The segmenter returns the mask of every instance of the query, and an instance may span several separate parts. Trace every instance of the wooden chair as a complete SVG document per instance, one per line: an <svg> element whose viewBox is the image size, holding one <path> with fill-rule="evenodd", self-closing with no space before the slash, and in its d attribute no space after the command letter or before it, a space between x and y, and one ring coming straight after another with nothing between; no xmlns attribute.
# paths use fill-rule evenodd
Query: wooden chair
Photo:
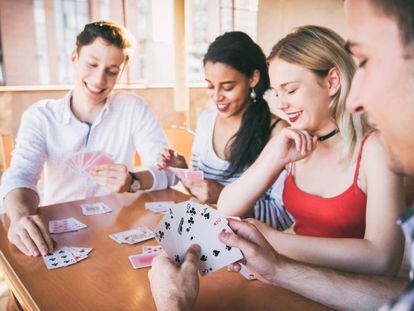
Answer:
<svg viewBox="0 0 414 311"><path fill-rule="evenodd" d="M186 160L188 165L190 164L191 150L194 138L194 132L190 130L183 127L171 127L163 129L170 147L178 152L178 153L183 155ZM134 159L134 166L140 166L141 162L138 154L135 152Z"/></svg>
<svg viewBox="0 0 414 311"><path fill-rule="evenodd" d="M10 165L11 159L11 154L14 147L14 143L13 136L11 133L1 133L0 149L2 161L2 168L3 170L7 169Z"/></svg>

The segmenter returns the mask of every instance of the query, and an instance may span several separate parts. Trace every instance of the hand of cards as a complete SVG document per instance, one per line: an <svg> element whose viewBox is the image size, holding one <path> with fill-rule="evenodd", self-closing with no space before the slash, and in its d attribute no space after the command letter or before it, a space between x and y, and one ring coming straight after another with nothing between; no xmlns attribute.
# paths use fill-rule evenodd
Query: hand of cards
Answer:
<svg viewBox="0 0 414 311"><path fill-rule="evenodd" d="M176 204L168 210L158 225L155 231L155 235L156 239L170 258L178 263L183 262L184 257L189 247L193 244L199 244L201 248L200 265L200 273L204 275L222 268L243 258L242 254L239 249L222 244L218 239L218 235L223 229L228 232L232 232L232 230L228 225L226 219L215 210L206 205L203 205L190 201L180 203Z"/></svg>
<svg viewBox="0 0 414 311"><path fill-rule="evenodd" d="M107 154L101 151L82 151L74 154L67 158L64 163L74 171L80 174L90 174L93 167L106 164L113 164L114 162L111 157Z"/></svg>
<svg viewBox="0 0 414 311"><path fill-rule="evenodd" d="M88 257L88 255L92 250L92 248L72 247L60 247L52 253L46 254L48 255L42 256L46 266L49 270L64 267L75 264L84 259Z"/></svg>
<svg viewBox="0 0 414 311"><path fill-rule="evenodd" d="M196 171L188 169L185 169L173 167L169 167L168 169L176 175L180 179L184 179L192 181L204 180L204 175L203 171L198 170Z"/></svg>

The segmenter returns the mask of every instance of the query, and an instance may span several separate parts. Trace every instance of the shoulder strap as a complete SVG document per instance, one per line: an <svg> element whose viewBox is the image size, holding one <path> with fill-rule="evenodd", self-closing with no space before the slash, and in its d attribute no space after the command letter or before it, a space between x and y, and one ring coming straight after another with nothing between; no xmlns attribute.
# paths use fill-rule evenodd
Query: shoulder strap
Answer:
<svg viewBox="0 0 414 311"><path fill-rule="evenodd" d="M354 183L356 183L359 174L360 162L362 155L363 148L366 141L369 136L377 130L373 129L369 131L368 131L364 137L363 137L358 155L357 160L356 166L354 174Z"/></svg>
<svg viewBox="0 0 414 311"><path fill-rule="evenodd" d="M270 133L272 131L277 124L277 123L282 119L278 117L274 122L275 123L271 124L270 129Z"/></svg>

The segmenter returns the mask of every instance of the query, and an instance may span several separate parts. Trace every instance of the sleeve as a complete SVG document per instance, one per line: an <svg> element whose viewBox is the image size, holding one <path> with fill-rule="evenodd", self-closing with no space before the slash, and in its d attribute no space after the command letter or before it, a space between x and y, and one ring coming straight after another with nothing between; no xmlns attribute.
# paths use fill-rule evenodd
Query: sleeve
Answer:
<svg viewBox="0 0 414 311"><path fill-rule="evenodd" d="M152 188L147 191L161 190L176 184L178 180L173 173L163 170L159 170L156 164L158 155L164 148L168 148L168 144L161 125L149 107L143 102L141 102L137 97L137 104L135 107L135 114L133 122L134 126L132 135L133 135L134 146L140 156L143 166L152 174L154 181Z"/></svg>
<svg viewBox="0 0 414 311"><path fill-rule="evenodd" d="M37 193L37 184L45 162L47 157L46 138L44 133L45 125L39 109L35 106L33 106L24 112L16 140L16 144L12 154L12 158L10 168L5 171L3 175L0 190L0 211L4 212L3 202L8 193L13 190L19 188L25 188L33 190Z"/></svg>
<svg viewBox="0 0 414 311"><path fill-rule="evenodd" d="M191 152L190 165L189 164L190 169L195 170L199 170L200 168L199 167L200 155L202 151L201 149L203 145L204 138L207 133L205 133L206 128L206 121L205 114L203 114L198 118L195 135L193 143Z"/></svg>

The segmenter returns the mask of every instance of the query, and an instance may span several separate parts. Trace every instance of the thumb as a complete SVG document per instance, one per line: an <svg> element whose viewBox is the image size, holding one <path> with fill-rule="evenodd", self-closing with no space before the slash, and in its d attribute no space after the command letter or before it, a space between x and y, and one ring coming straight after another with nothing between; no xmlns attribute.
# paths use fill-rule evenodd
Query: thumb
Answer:
<svg viewBox="0 0 414 311"><path fill-rule="evenodd" d="M181 269L185 271L190 274L195 273L196 273L199 267L199 260L201 253L201 248L198 244L194 244L190 246L190 247L187 251L183 264L181 265Z"/></svg>

